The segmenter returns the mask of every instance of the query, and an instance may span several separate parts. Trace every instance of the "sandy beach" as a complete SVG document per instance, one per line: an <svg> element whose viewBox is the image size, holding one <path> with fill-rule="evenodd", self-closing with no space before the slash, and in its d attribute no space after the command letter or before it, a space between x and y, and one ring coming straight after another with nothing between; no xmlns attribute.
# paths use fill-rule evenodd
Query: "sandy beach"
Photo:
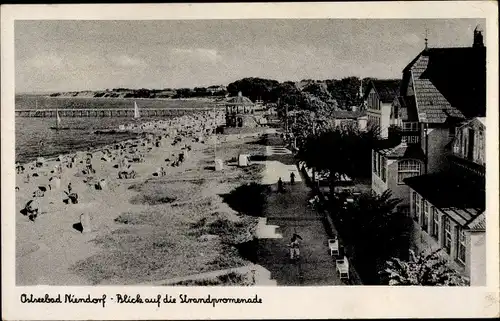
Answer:
<svg viewBox="0 0 500 321"><path fill-rule="evenodd" d="M143 283L243 266L250 264L239 255L236 245L252 239L252 233L257 223L256 218L236 212L224 201L224 197L241 184L261 179L262 165L257 164L247 167L239 167L233 162L242 153L262 153L264 146L255 144L264 128L257 128L245 134L214 135L215 128L224 122L223 113L214 111L179 117L169 121L158 121L128 126L126 130L136 130L143 133L143 137L90 151L80 152L51 159L42 159L23 165L24 171L20 168L16 178L16 285L83 285L110 284L123 285ZM214 157L221 158L225 166L222 171L216 171Z"/></svg>

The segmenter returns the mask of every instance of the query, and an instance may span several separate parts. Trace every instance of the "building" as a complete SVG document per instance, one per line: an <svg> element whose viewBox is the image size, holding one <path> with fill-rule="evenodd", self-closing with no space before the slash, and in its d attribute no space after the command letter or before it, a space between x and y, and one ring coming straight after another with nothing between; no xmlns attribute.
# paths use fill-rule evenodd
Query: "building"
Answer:
<svg viewBox="0 0 500 321"><path fill-rule="evenodd" d="M447 169L441 172L418 176L404 179L410 190L410 214L414 221L414 227L411 244L419 250L444 248L443 254L455 269L471 279L471 285L485 285L485 264L486 256L485 243L485 204L486 200L485 183L485 118L475 118L466 122L457 128L457 134L449 145L447 154L450 165Z"/></svg>
<svg viewBox="0 0 500 321"><path fill-rule="evenodd" d="M257 125L254 118L249 115L254 113L255 108L255 104L248 98L244 96L239 91L238 96L229 98L225 103L226 119L226 126L231 127L253 127Z"/></svg>
<svg viewBox="0 0 500 321"><path fill-rule="evenodd" d="M392 102L388 121L391 125L388 131L389 138L380 142L378 147L372 152L372 190L379 194L390 188L394 196L402 199L399 210L409 212L410 197L408 188L404 183L405 178L426 174L437 173L446 169L449 164L445 151L446 147L455 136L455 128L459 123L471 118L485 116L486 80L486 50L481 44L481 32L474 31L474 46L463 48L426 48L413 59L404 69L399 94Z"/></svg>
<svg viewBox="0 0 500 321"><path fill-rule="evenodd" d="M365 111L355 111L337 110L332 112L332 117L333 123L335 127L348 128L355 128L361 130L367 130L368 118Z"/></svg>
<svg viewBox="0 0 500 321"><path fill-rule="evenodd" d="M440 249L452 267L471 280L471 285L485 285L485 279L485 152L486 72L486 50L482 42L482 33L475 29L473 46L464 48L430 48L426 47L404 68L399 94L391 103L389 138L379 141L372 154L372 190L379 194L390 188L394 196L403 199L397 211L408 213L414 220L411 236L411 246L418 251Z"/></svg>
<svg viewBox="0 0 500 321"><path fill-rule="evenodd" d="M388 138L388 131L390 124L391 105L396 97L397 97L399 92L400 80L371 80L366 90L364 97L367 112L368 122L378 127L380 131L381 138Z"/></svg>
<svg viewBox="0 0 500 321"><path fill-rule="evenodd" d="M214 85L207 87L207 92L208 92L213 95L217 93L222 93L226 92L226 87L222 85Z"/></svg>

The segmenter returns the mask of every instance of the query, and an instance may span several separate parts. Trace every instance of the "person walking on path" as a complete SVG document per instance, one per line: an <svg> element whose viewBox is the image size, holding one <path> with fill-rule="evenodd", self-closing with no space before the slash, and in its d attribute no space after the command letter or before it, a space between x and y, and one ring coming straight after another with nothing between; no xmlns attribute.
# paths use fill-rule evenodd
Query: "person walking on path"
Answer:
<svg viewBox="0 0 500 321"><path fill-rule="evenodd" d="M277 183L278 185L278 191L279 193L283 193L284 191L283 182L280 176Z"/></svg>
<svg viewBox="0 0 500 321"><path fill-rule="evenodd" d="M292 172L290 174L290 181L293 186L295 183L295 174L296 173Z"/></svg>
<svg viewBox="0 0 500 321"><path fill-rule="evenodd" d="M299 240L302 240L302 237L296 233L294 233L291 239L290 248L290 259L292 260L297 259L300 257Z"/></svg>

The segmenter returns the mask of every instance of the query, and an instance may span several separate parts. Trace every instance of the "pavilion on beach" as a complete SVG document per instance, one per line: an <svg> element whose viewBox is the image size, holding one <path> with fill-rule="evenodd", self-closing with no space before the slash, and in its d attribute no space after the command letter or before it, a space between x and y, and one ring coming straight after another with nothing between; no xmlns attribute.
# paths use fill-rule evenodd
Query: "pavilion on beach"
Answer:
<svg viewBox="0 0 500 321"><path fill-rule="evenodd" d="M239 127L246 126L245 123L247 123L245 115L253 114L255 109L255 104L248 98L244 96L239 92L237 97L232 97L225 102L226 120L226 126L231 127Z"/></svg>

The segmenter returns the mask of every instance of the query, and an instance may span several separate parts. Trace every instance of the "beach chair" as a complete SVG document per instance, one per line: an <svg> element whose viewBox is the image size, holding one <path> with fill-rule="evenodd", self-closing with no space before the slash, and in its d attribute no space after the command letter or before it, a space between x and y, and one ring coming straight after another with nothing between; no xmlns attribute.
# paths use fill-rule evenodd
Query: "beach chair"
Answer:
<svg viewBox="0 0 500 321"><path fill-rule="evenodd" d="M328 244L331 256L335 255L337 256L341 255L339 253L339 242L337 238L333 238L328 240Z"/></svg>
<svg viewBox="0 0 500 321"><path fill-rule="evenodd" d="M349 274L349 262L346 256L344 256L343 259L336 260L336 268L341 280L344 279L350 280L349 279L350 275Z"/></svg>

